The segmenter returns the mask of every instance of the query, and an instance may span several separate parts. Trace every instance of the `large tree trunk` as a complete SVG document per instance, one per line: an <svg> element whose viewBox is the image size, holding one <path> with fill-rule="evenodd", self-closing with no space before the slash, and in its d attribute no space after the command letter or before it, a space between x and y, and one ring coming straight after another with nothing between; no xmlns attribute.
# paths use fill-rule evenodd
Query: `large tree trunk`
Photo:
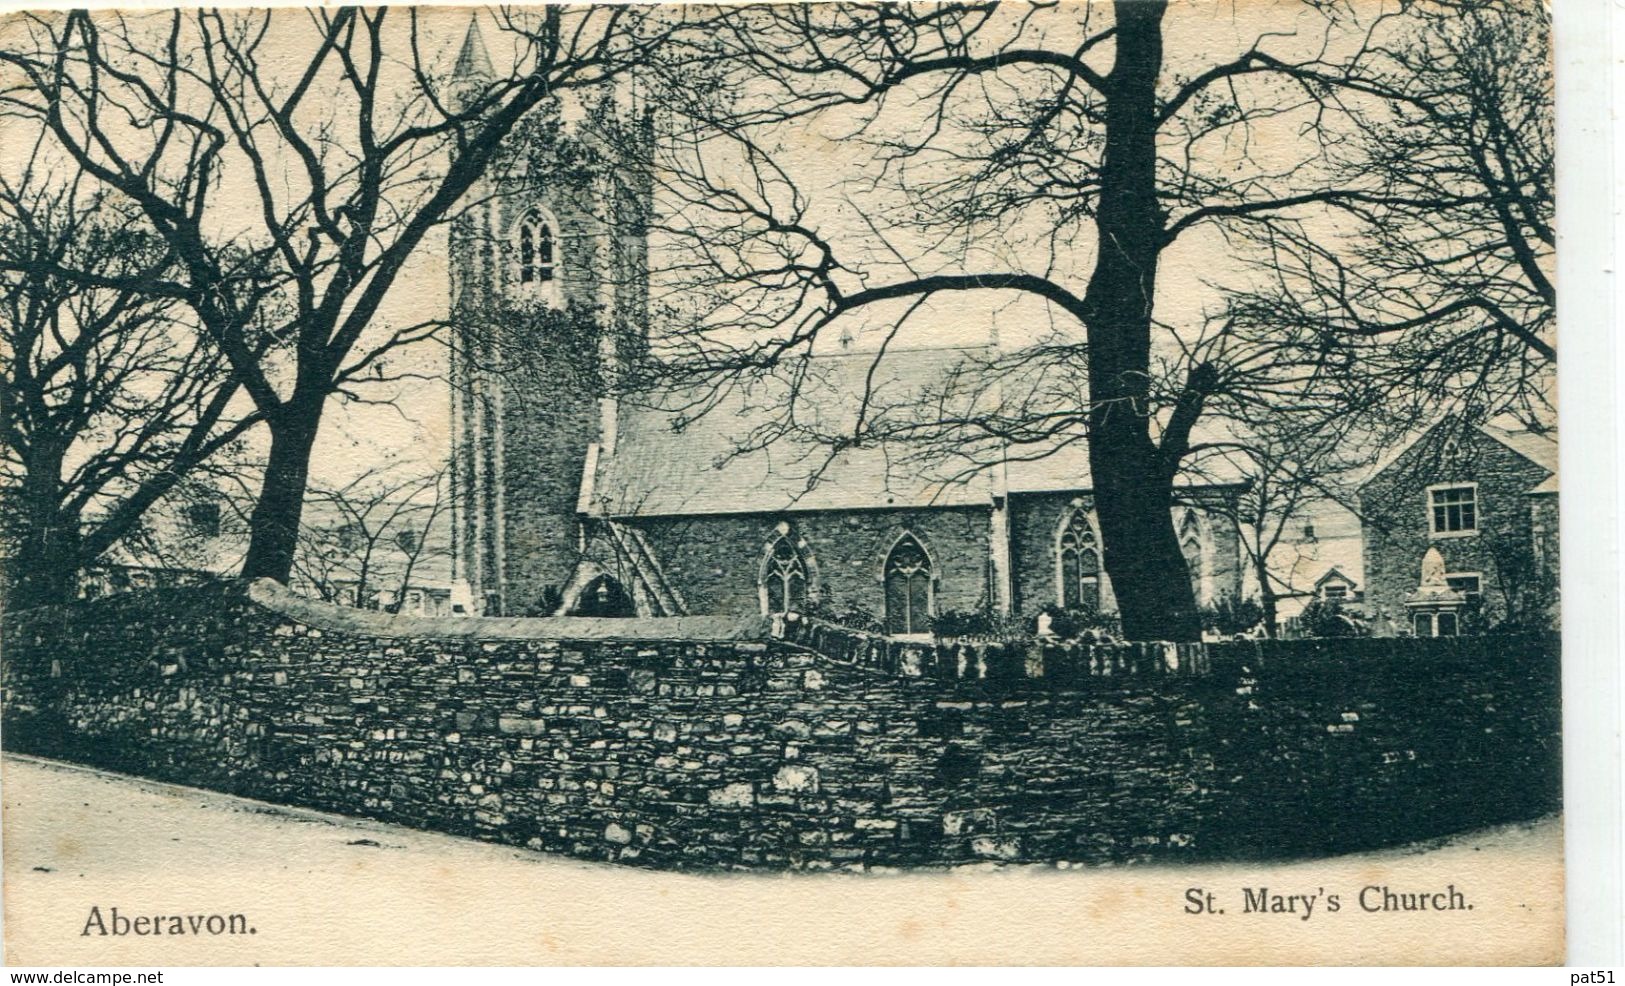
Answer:
<svg viewBox="0 0 1625 986"><path fill-rule="evenodd" d="M264 483L250 519L251 541L242 571L243 579L270 578L286 584L290 577L297 545L311 457L321 418L323 397L319 392L312 395L297 394L275 415L268 418L272 438Z"/></svg>
<svg viewBox="0 0 1625 986"><path fill-rule="evenodd" d="M78 515L62 509L61 456L48 455L27 463L18 505L23 527L12 574L13 580L7 599L7 608L20 609L66 602L75 598L80 567L80 536Z"/></svg>
<svg viewBox="0 0 1625 986"><path fill-rule="evenodd" d="M1097 260L1085 297L1089 346L1090 456L1104 551L1103 560L1117 598L1125 636L1141 640L1194 640L1200 638L1200 623L1189 575L1173 526L1172 478L1174 469L1150 435L1149 371L1152 308L1164 220L1156 195L1155 87L1163 56L1160 23L1165 7L1163 0L1117 0L1114 67L1107 79L1106 142L1100 177Z"/></svg>

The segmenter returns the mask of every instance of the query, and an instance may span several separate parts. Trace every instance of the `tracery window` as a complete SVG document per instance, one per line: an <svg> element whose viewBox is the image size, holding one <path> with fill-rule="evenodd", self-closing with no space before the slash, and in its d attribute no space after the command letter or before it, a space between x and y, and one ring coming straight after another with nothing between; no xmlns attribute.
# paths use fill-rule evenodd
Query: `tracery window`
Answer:
<svg viewBox="0 0 1625 986"><path fill-rule="evenodd" d="M1061 534L1059 545L1061 604L1068 609L1082 608L1098 610L1100 603L1099 575L1100 569L1099 548L1096 536L1083 511L1074 510Z"/></svg>
<svg viewBox="0 0 1625 986"><path fill-rule="evenodd" d="M1201 526L1195 511L1187 511L1181 524L1179 538L1182 553L1185 559L1192 583L1200 590L1204 573Z"/></svg>
<svg viewBox="0 0 1625 986"><path fill-rule="evenodd" d="M803 611L806 607L808 582L807 567L797 547L788 535L781 535L772 544L765 558L761 574L761 581L765 611L769 615Z"/></svg>
<svg viewBox="0 0 1625 986"><path fill-rule="evenodd" d="M887 632L893 634L927 633L932 609L932 567L929 557L913 535L905 534L895 543L885 562L884 581Z"/></svg>
<svg viewBox="0 0 1625 986"><path fill-rule="evenodd" d="M555 278L557 265L555 233L552 223L538 213L532 211L522 219L518 228L518 281L522 287L552 282Z"/></svg>

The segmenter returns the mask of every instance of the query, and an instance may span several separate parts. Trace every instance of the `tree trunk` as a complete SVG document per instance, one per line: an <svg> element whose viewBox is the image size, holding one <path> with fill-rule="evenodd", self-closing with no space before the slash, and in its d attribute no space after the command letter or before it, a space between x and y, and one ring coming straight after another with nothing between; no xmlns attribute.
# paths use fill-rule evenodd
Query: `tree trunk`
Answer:
<svg viewBox="0 0 1625 986"><path fill-rule="evenodd" d="M20 609L66 602L76 598L80 561L79 515L63 510L60 484L61 456L49 456L44 460L29 461L20 493L20 511L24 528L13 564L14 581L8 594L7 609Z"/></svg>
<svg viewBox="0 0 1625 986"><path fill-rule="evenodd" d="M243 579L270 578L286 584L290 578L297 544L312 451L319 427L323 401L321 393L311 396L296 395L274 416L267 418L272 437L264 483L250 519L251 541L242 571Z"/></svg>
<svg viewBox="0 0 1625 986"><path fill-rule="evenodd" d="M1278 637L1277 617L1278 619L1277 596L1270 584L1270 575L1267 563L1261 558L1254 561L1255 575L1259 583L1260 602L1266 635L1271 638Z"/></svg>
<svg viewBox="0 0 1625 986"><path fill-rule="evenodd" d="M1162 58L1160 23L1166 4L1161 0L1117 0L1115 63L1106 81L1106 142L1100 176L1097 261L1085 295L1089 346L1090 456L1104 551L1103 561L1118 600L1124 634L1132 640L1199 640L1200 622L1188 570L1173 527L1172 477L1176 467L1150 437L1149 369L1152 308L1165 219L1156 197L1155 89Z"/></svg>

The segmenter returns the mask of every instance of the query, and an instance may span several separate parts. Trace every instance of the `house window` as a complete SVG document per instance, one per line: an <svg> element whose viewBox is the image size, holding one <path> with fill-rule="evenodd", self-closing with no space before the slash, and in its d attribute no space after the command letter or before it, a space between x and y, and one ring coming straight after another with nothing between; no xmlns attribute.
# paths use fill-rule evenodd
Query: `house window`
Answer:
<svg viewBox="0 0 1625 986"><path fill-rule="evenodd" d="M1414 613L1413 624L1415 637L1433 637L1434 631L1433 613L1425 612Z"/></svg>
<svg viewBox="0 0 1625 986"><path fill-rule="evenodd" d="M1479 573L1459 573L1457 574L1447 574L1446 579L1447 584L1451 590L1464 594L1470 600L1475 600L1481 597L1481 577Z"/></svg>
<svg viewBox="0 0 1625 986"><path fill-rule="evenodd" d="M1477 489L1473 483L1430 487L1429 495L1431 533L1436 536L1471 534L1478 530Z"/></svg>
<svg viewBox="0 0 1625 986"><path fill-rule="evenodd" d="M533 212L526 215L518 227L518 281L522 287L554 282L556 269L556 244L553 224L538 213Z"/></svg>
<svg viewBox="0 0 1625 986"><path fill-rule="evenodd" d="M884 571L884 587L887 632L893 634L927 633L932 609L931 563L923 548L913 536L905 534L895 544L886 560Z"/></svg>
<svg viewBox="0 0 1625 986"><path fill-rule="evenodd" d="M404 610L408 613L414 615L424 615L424 604L423 593L419 590L408 590L406 593Z"/></svg>
<svg viewBox="0 0 1625 986"><path fill-rule="evenodd" d="M782 535L773 542L765 558L760 577L764 612L770 615L805 610L807 596L807 569L799 551L788 535Z"/></svg>
<svg viewBox="0 0 1625 986"><path fill-rule="evenodd" d="M1348 594L1348 585L1340 582L1329 582L1323 587L1322 594L1324 599L1331 600L1342 600L1347 598Z"/></svg>
<svg viewBox="0 0 1625 986"><path fill-rule="evenodd" d="M1099 577L1100 565L1097 539L1083 511L1075 509L1063 531L1059 542L1060 600L1063 607L1069 609L1081 608L1098 610L1100 603Z"/></svg>

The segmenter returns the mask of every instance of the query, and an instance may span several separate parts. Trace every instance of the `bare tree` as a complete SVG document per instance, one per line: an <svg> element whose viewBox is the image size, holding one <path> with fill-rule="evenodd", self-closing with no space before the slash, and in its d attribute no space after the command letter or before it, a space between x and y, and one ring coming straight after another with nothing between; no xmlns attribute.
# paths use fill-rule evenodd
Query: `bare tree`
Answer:
<svg viewBox="0 0 1625 986"><path fill-rule="evenodd" d="M1236 299L1232 313L1256 338L1294 335L1304 350L1291 359L1326 364L1325 353L1339 353L1358 377L1349 386L1382 394L1362 411L1383 411L1397 431L1412 427L1417 417L1448 411L1470 423L1509 413L1537 430L1551 427L1556 346L1554 327L1554 142L1549 10L1541 4L1466 3L1421 8L1405 41L1385 49L1369 68L1405 99L1366 105L1350 116L1348 139L1335 149L1334 180L1365 193L1356 201L1334 202L1336 216L1309 215L1300 223L1277 222L1255 229L1267 284Z"/></svg>
<svg viewBox="0 0 1625 986"><path fill-rule="evenodd" d="M311 454L330 395L360 399L384 354L436 332L438 320L367 332L411 257L462 206L520 119L561 92L599 88L667 49L675 50L694 20L660 7L596 6L528 8L497 15L514 58L498 73L475 51L454 72L425 53L421 29L447 20L412 10L346 8L299 11L177 11L160 14L77 13L28 15L26 36L0 53L20 82L0 93L0 109L42 121L66 156L143 213L177 258L174 276L142 287L185 302L231 367L270 431L270 450L243 575L287 579L293 563Z"/></svg>
<svg viewBox="0 0 1625 986"><path fill-rule="evenodd" d="M1020 362L1084 382L1067 402L962 402L941 421L939 445L1001 432L1060 445L1086 439L1108 570L1131 638L1194 639L1200 621L1171 520L1174 478L1190 457L1208 450L1196 424L1229 401L1246 406L1282 391L1319 393L1313 368L1283 375L1267 354L1237 352L1245 338L1232 326L1196 337L1157 318L1159 264L1174 244L1197 237L1222 249L1225 234L1313 207L1355 206L1374 194L1328 181L1323 148L1350 113L1347 103L1412 99L1365 65L1383 53L1393 14L1356 5L1290 3L1248 28L1246 11L1234 8L1239 44L1184 45L1176 61L1164 57L1166 3L1155 0L1071 5L763 6L736 20L718 42L735 56L702 84L674 79L660 99L674 114L677 149L656 172L670 210L659 227L683 245L663 272L687 283L696 327L663 342L670 372L727 381L742 368L789 375L833 325L873 310L900 324L935 302L966 293L1037 299L1060 329L1002 366ZM905 207L888 212L852 206L868 237L820 220L814 202L832 191L804 187L789 160L816 126L838 126L845 141L867 141L877 152L862 176L840 181L835 198L885 186L906 196ZM832 448L876 439L862 413L859 428L828 437ZM1009 385L1010 372L982 375L982 392ZM794 433L806 423L786 409L780 425Z"/></svg>
<svg viewBox="0 0 1625 986"><path fill-rule="evenodd" d="M1310 428L1302 417L1274 416L1265 418L1232 443L1214 443L1206 455L1198 457L1189 471L1194 475L1229 479L1238 475L1244 480L1240 488L1207 502L1208 508L1228 518L1235 526L1244 563L1251 569L1266 632L1273 637L1277 631L1279 601L1285 596L1300 595L1305 588L1291 581L1296 565L1282 573L1278 551L1295 541L1292 535L1326 506L1354 511L1357 499L1347 485L1347 477L1370 461L1364 445L1351 443L1346 434L1327 428Z"/></svg>
<svg viewBox="0 0 1625 986"><path fill-rule="evenodd" d="M397 611L423 564L436 555L444 555L447 542L436 534L436 525L446 513L449 501L444 469L431 474L381 467L368 470L336 487L315 486L308 492L307 520L301 533L292 576L323 599L371 609L384 594L392 600L384 606Z"/></svg>
<svg viewBox="0 0 1625 986"><path fill-rule="evenodd" d="M192 470L254 426L259 416L233 404L239 389L226 361L185 323L186 309L176 300L144 294L134 285L143 279L168 276L174 257L142 218L78 172L53 181L35 159L16 182L0 180L0 363L0 480L11 568L9 605L28 606L72 598L77 574L120 541L137 533L142 517Z"/></svg>

